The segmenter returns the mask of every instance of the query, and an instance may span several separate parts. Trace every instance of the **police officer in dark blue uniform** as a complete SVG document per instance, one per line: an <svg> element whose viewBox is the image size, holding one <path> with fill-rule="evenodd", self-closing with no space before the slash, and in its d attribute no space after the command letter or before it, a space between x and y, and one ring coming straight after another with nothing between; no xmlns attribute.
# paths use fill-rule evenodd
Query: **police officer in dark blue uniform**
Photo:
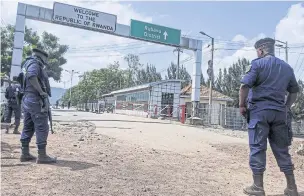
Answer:
<svg viewBox="0 0 304 196"><path fill-rule="evenodd" d="M14 76L13 82L9 84L10 85L6 88L5 97L7 100L7 106L5 111L4 120L5 124L6 122L6 133L10 132L9 131L12 115L13 111L14 112L15 120L15 127L13 133L14 134L20 134L20 132L18 130L20 124L21 112L21 106L19 98L19 94L21 90L21 85L16 82L16 78Z"/></svg>
<svg viewBox="0 0 304 196"><path fill-rule="evenodd" d="M36 158L29 153L29 144L35 131L36 134L36 142L38 150L38 154L37 163L52 163L56 162L56 158L49 157L46 153L46 148L49 129L48 120L48 114L49 104L44 101L49 96L51 96L51 94L48 77L44 68L47 62L48 54L42 50L38 49L33 49L33 54L31 57L27 58L22 68L23 76L23 81L24 94L23 99L24 121L24 127L21 136L22 153L20 159L21 162L26 161L30 161Z"/></svg>
<svg viewBox="0 0 304 196"><path fill-rule="evenodd" d="M274 48L275 40L269 38L265 38L255 42L255 46L259 58L252 61L251 66L241 81L240 94L240 113L246 117L247 115L250 152L250 166L253 173L253 185L248 187L244 188L244 193L248 195L255 195L264 196L265 194L263 183L263 174L265 170L266 162L267 138L269 141L270 145L281 171L285 174L287 182L287 187L284 191L285 196L298 196L297 188L294 175L294 168L288 148L291 144L292 137L287 125L287 113L291 106L295 101L299 91L299 87L295 77L294 72L291 66L282 60L274 56ZM288 92L287 100L285 101L285 93Z"/></svg>

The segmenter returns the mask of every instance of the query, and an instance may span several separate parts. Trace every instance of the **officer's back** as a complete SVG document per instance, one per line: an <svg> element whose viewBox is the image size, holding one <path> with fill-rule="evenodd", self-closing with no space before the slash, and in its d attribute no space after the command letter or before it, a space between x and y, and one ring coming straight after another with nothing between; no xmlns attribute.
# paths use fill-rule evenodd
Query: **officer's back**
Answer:
<svg viewBox="0 0 304 196"><path fill-rule="evenodd" d="M9 106L10 105L14 105L18 103L17 102L16 92L20 90L20 85L15 83L12 83L11 85L7 87L6 91L5 96L8 101Z"/></svg>

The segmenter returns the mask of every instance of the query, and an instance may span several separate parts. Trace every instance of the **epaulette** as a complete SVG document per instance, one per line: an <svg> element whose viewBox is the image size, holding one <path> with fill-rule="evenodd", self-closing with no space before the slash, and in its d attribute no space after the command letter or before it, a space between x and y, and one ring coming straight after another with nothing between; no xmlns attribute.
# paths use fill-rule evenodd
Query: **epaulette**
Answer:
<svg viewBox="0 0 304 196"><path fill-rule="evenodd" d="M253 63L253 62L258 60L264 57L259 57L257 58L252 60L251 63Z"/></svg>

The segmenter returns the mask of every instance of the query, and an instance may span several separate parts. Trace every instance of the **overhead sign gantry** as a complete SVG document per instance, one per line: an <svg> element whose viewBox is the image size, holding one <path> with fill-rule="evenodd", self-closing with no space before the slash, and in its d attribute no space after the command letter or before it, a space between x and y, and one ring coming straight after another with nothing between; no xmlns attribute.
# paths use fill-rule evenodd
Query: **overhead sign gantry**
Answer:
<svg viewBox="0 0 304 196"><path fill-rule="evenodd" d="M74 27L122 37L149 42L192 50L194 51L195 61L193 66L192 83L192 88L193 116L197 116L198 107L200 98L200 83L202 54L202 41L200 40L183 37L181 35L181 30L175 29L154 24L152 24L132 19L130 22L130 26L117 23L117 16L112 14L97 11L89 9L71 5L55 2L52 9L22 3L18 3L14 39L13 51L10 77L11 79L19 74L21 70L21 66L23 50L25 27L25 20L29 19L61 25Z"/></svg>

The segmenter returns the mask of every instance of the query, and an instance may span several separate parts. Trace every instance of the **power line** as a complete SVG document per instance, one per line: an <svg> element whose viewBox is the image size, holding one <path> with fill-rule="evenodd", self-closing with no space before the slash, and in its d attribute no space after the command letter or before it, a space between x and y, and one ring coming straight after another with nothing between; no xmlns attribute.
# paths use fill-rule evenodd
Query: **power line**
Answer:
<svg viewBox="0 0 304 196"><path fill-rule="evenodd" d="M215 39L215 42L220 43L227 43L233 45L247 45L252 46L252 41L237 41L229 40L219 39ZM295 44L291 44L290 43L289 48L300 48L304 46L304 43L293 43ZM185 37L190 38L197 38L201 40L207 41L211 41L210 40L202 36L187 36L189 35L185 36ZM301 46L292 46L294 45L303 45Z"/></svg>
<svg viewBox="0 0 304 196"><path fill-rule="evenodd" d="M299 55L296 62L294 70L297 68L298 62L300 58L301 54L299 54ZM302 54L304 48L304 46L301 51ZM298 72L300 68L300 67L299 65ZM303 58L304 60L304 57Z"/></svg>
<svg viewBox="0 0 304 196"><path fill-rule="evenodd" d="M304 69L303 67L302 72L303 73L299 74L299 80L301 77L304 73ZM300 68L302 67L300 66L302 66L304 62L304 58L303 58L301 63L299 67ZM300 71L300 69L298 70Z"/></svg>
<svg viewBox="0 0 304 196"><path fill-rule="evenodd" d="M165 50L161 51L156 51L148 52L140 53L136 53L133 55L138 55L153 54L160 53L164 53L172 51L173 50ZM89 56L69 56L70 58L85 57L102 57L99 55L93 55ZM109 56L118 56L122 57L125 55L106 55Z"/></svg>
<svg viewBox="0 0 304 196"><path fill-rule="evenodd" d="M70 49L69 50L69 51L73 52L82 51L80 52L85 51L95 50L97 51L105 49L108 49L120 47L124 47L137 46L144 45L143 43L134 43L130 42L132 43L115 44L101 45L97 46L85 47L74 47ZM146 45L148 44L144 44ZM125 45L126 44L128 45Z"/></svg>

